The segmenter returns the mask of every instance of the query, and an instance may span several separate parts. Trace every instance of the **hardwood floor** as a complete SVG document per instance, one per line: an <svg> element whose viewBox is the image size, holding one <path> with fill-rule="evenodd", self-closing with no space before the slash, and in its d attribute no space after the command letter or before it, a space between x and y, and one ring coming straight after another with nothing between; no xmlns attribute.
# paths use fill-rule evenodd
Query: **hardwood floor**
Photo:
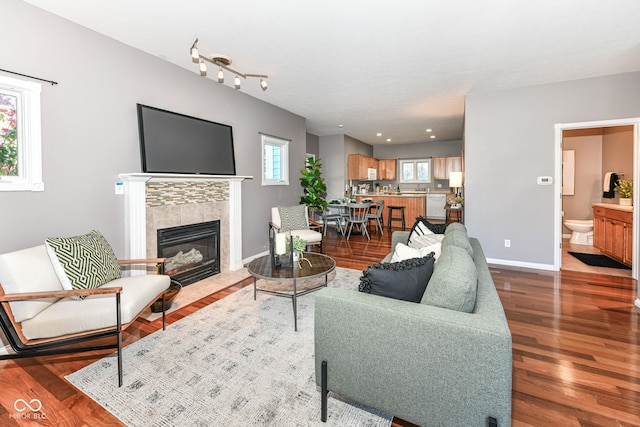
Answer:
<svg viewBox="0 0 640 427"><path fill-rule="evenodd" d="M629 278L569 271L553 272L491 266L491 271L506 313L513 339L513 389L512 422L514 426L640 426L640 310L632 305L636 297L636 282ZM0 362L0 426L29 425L34 421L16 417L15 399L40 399L46 419L39 420L41 425L62 426L118 426L123 425L105 410L65 381L64 376L93 362L107 353L42 357ZM353 235L348 242L330 229L324 241L324 252L336 259L339 267L362 269L380 260L390 249L390 237L387 228L382 238L372 230L372 240ZM249 278L168 315L168 322L172 323L252 283ZM161 321L138 320L125 334L125 345L161 328ZM393 426L412 426L408 423L395 418Z"/></svg>

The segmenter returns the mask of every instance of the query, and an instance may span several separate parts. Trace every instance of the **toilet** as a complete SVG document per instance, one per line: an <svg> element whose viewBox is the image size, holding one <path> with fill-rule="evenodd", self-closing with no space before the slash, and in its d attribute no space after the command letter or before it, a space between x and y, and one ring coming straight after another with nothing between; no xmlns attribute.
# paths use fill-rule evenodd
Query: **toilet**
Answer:
<svg viewBox="0 0 640 427"><path fill-rule="evenodd" d="M564 224L568 229L572 231L572 234L569 242L573 244L589 245L593 245L593 220L564 220Z"/></svg>

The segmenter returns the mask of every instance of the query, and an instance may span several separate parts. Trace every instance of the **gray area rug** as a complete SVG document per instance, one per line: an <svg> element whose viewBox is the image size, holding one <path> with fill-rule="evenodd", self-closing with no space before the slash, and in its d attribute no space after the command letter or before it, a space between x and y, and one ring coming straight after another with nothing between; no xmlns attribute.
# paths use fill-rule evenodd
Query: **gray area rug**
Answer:
<svg viewBox="0 0 640 427"><path fill-rule="evenodd" d="M320 392L315 383L313 325L315 292L298 298L298 332L294 332L291 299L258 293L257 301L253 301L253 286L248 286L157 332L127 346L123 351L124 382L121 388L117 387L117 360L115 355L108 356L66 377L71 383L129 426L390 426L392 417L374 410L343 401L330 393L328 423L320 422ZM361 271L337 268L330 276L329 287L357 288Z"/></svg>

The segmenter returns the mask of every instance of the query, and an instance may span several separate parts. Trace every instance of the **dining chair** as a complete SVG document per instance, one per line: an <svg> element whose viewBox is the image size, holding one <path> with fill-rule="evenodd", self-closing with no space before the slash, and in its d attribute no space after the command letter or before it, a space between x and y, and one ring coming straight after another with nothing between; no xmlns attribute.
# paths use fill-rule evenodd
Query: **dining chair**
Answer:
<svg viewBox="0 0 640 427"><path fill-rule="evenodd" d="M370 236L367 229L367 225L368 221L367 216L371 207L371 203L350 203L347 205L349 216L347 222L348 229L347 240L349 240L351 233L353 229L354 225L359 228L363 235L366 235L369 240Z"/></svg>
<svg viewBox="0 0 640 427"><path fill-rule="evenodd" d="M382 227L383 221L382 216L384 208L384 200L379 199L375 201L375 202L371 207L369 212L367 215L367 227L369 222L373 220L376 226L376 232L379 228L381 236L383 233L383 225Z"/></svg>
<svg viewBox="0 0 640 427"><path fill-rule="evenodd" d="M344 205L339 205L333 206L329 205L324 209L323 216L324 230L323 232L325 236L327 231L328 225L330 221L334 223L338 232L344 236L346 227L342 227L345 222L344 209Z"/></svg>

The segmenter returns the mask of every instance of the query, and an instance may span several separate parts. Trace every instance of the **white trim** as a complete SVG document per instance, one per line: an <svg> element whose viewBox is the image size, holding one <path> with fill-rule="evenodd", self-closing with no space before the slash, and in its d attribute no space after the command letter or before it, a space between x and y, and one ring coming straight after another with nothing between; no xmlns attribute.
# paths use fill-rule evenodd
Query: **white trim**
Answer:
<svg viewBox="0 0 640 427"><path fill-rule="evenodd" d="M630 118L596 121L571 123L561 123L555 124L555 171L556 177L561 177L562 143L562 136L563 130L574 129L593 128L634 125L634 130L633 134L634 138L633 148L634 152L633 165L633 178L634 182L640 182L639 159L640 153L639 149L640 133L640 117ZM555 213L554 240L554 264L559 271L561 264L561 212L562 208L561 189L561 180L556 179L555 190L558 195L554 204ZM634 255L632 261L632 278L638 281L638 250L640 250L640 226L638 226L638 209L633 209L633 243L632 251ZM638 191L634 191L633 200L633 205L638 207L640 198ZM638 299L635 304L639 306L640 296L640 286L637 290Z"/></svg>
<svg viewBox="0 0 640 427"><path fill-rule="evenodd" d="M533 263L510 260L487 258L487 263L490 264L518 267L540 270L557 271L554 265L548 264Z"/></svg>
<svg viewBox="0 0 640 427"><path fill-rule="evenodd" d="M242 205L241 184L243 180L253 178L248 176L171 174L128 173L119 174L119 179L124 183L125 205L125 255L127 259L147 259L146 234L146 182L211 181L225 181L229 182L229 269L235 271L243 268L242 255ZM146 275L146 269L131 269L131 275Z"/></svg>
<svg viewBox="0 0 640 427"><path fill-rule="evenodd" d="M41 104L40 97L42 84L0 76L0 88L7 92L15 92L15 96L18 98L17 109L18 158L18 176L0 176L0 191L44 191L44 184L42 178L41 122Z"/></svg>
<svg viewBox="0 0 640 427"><path fill-rule="evenodd" d="M261 158L262 180L262 186L281 185L289 185L289 140L264 134L261 134ZM265 147L266 145L275 146L279 146L282 150L280 161L280 165L281 179L266 178L266 166Z"/></svg>

